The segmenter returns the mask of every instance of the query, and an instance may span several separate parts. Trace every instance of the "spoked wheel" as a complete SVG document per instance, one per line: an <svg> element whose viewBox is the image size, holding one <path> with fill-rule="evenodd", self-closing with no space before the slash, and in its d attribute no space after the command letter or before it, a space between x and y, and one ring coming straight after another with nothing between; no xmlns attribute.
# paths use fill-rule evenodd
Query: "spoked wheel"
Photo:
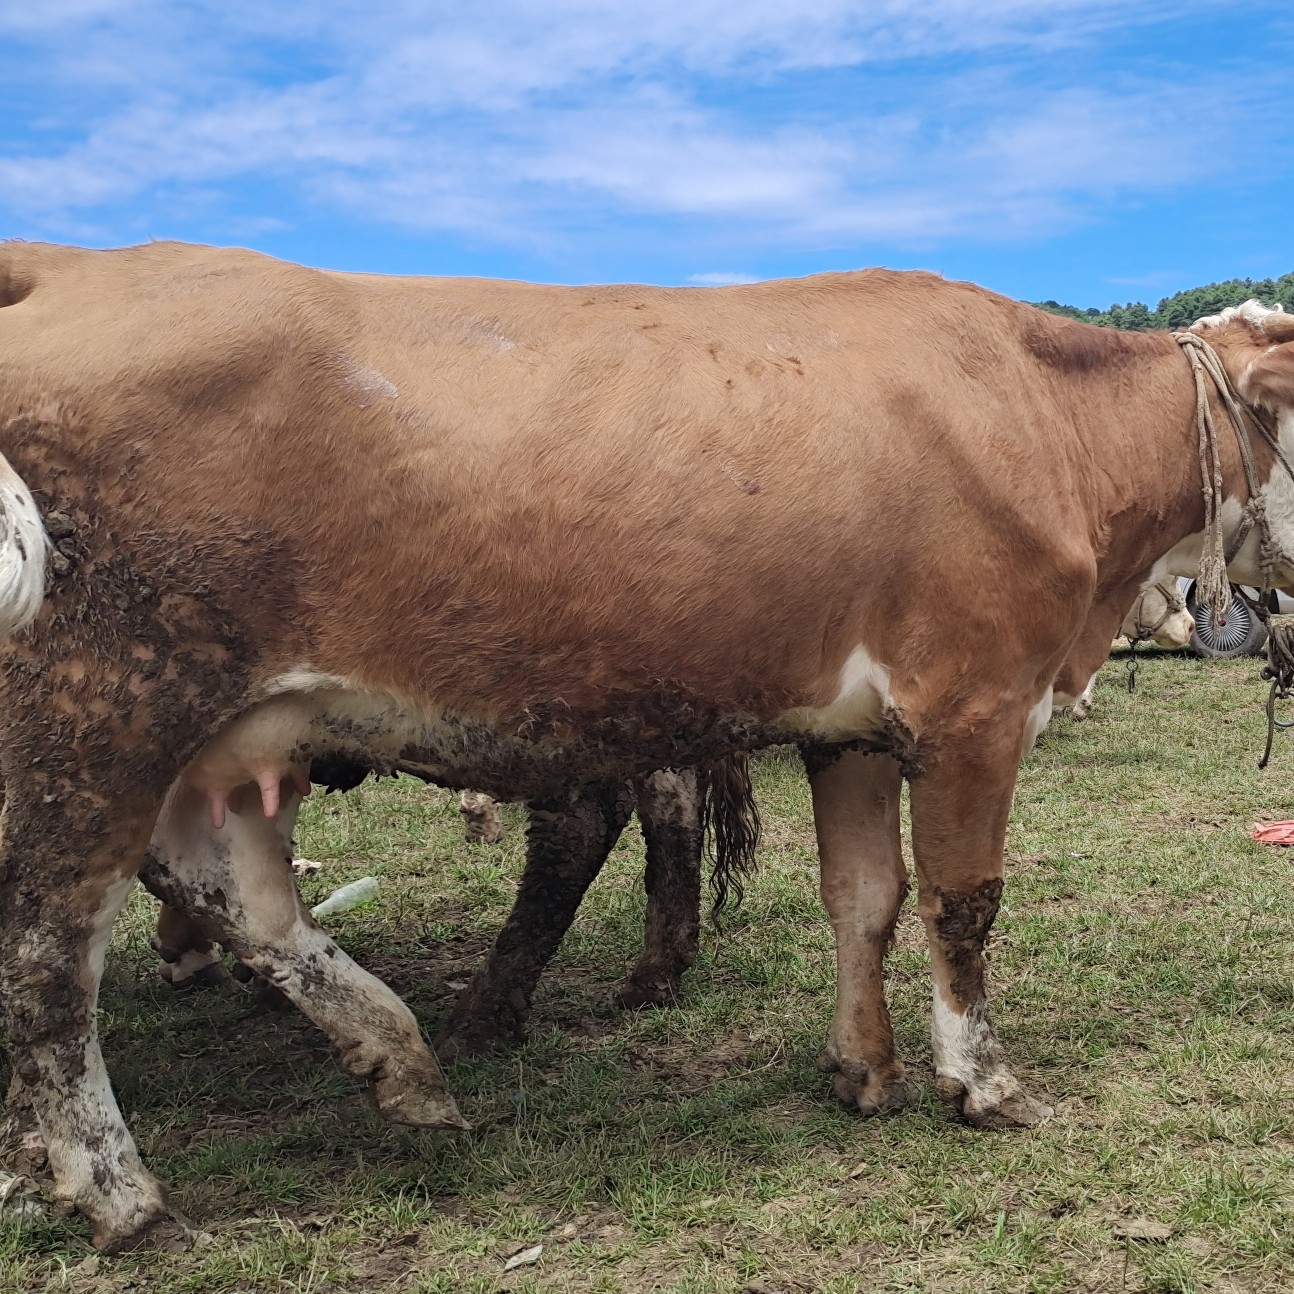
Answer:
<svg viewBox="0 0 1294 1294"><path fill-rule="evenodd" d="M1233 591L1232 601L1221 626L1214 625L1210 607L1196 600L1196 587L1193 583L1186 597L1186 604L1194 620L1195 627L1191 640L1192 649L1203 658L1224 658L1258 654L1266 642L1267 630L1244 599Z"/></svg>

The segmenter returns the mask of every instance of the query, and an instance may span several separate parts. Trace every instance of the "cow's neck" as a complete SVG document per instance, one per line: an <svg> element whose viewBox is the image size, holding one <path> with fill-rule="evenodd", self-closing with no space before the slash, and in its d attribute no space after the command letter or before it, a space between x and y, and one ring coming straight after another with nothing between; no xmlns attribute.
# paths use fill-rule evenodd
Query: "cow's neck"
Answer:
<svg viewBox="0 0 1294 1294"><path fill-rule="evenodd" d="M1110 373L1092 373L1083 384L1104 388L1100 399L1094 390L1082 407L1090 409L1089 444L1110 446L1095 472L1089 465L1086 476L1096 528L1097 597L1129 582L1197 574L1204 541L1205 518L1193 373L1178 344L1165 335L1162 353L1139 356L1136 365L1127 365L1114 384L1116 398L1110 401ZM1224 409L1210 390L1223 468L1223 531L1229 539L1240 526L1249 494L1234 430ZM1283 481L1284 491L1274 481L1269 504L1278 540L1284 532L1294 536L1294 483ZM1235 556L1231 570L1236 583L1258 581L1258 535L1254 532ZM1259 437L1250 435L1260 481L1268 480L1274 459ZM1294 424L1285 433L1294 439Z"/></svg>

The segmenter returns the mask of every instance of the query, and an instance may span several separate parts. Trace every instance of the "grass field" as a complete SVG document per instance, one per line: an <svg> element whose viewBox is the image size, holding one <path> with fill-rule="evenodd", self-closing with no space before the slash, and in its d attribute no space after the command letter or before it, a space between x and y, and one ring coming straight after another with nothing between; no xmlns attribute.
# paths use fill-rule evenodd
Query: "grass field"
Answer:
<svg viewBox="0 0 1294 1294"><path fill-rule="evenodd" d="M1009 835L1006 897L991 949L997 1026L1020 1073L1057 1108L1051 1123L1030 1133L980 1134L962 1126L931 1092L927 958L911 903L902 917L889 980L900 1050L922 1095L900 1116L864 1122L835 1104L813 1063L829 1022L833 990L831 939L818 900L807 788L796 757L776 750L760 758L757 783L766 829L760 876L720 937L710 933L682 1009L626 1017L608 1006L613 985L632 959L642 928L641 840L627 832L539 993L529 1044L494 1061L458 1063L449 1078L474 1131L460 1137L395 1129L370 1112L317 1033L296 1015L260 1009L244 991L176 996L157 980L148 946L152 901L135 897L109 957L102 1020L109 1071L144 1155L204 1234L190 1252L96 1259L84 1224L0 1219L0 1291L379 1292L473 1294L507 1290L705 1294L883 1291L1257 1291L1294 1289L1294 855L1246 840L1253 821L1294 816L1294 736L1264 774L1254 770L1264 735L1258 665L1148 656L1131 698L1118 660L1107 666L1089 722L1056 721L1024 768ZM382 878L380 901L337 920L340 942L400 991L432 1033L505 915L523 857L518 815L503 846L465 845L453 797L402 781L308 802L298 852L326 866L305 884L310 899L365 873ZM507 1256L542 1242L539 1261L504 1273Z"/></svg>

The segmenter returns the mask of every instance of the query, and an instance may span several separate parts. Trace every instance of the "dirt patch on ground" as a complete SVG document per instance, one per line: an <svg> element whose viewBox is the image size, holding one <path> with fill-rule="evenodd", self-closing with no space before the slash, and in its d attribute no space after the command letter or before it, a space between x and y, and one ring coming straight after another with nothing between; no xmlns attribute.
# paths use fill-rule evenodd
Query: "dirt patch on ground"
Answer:
<svg viewBox="0 0 1294 1294"><path fill-rule="evenodd" d="M703 1051L683 1053L677 1048L639 1044L626 1048L625 1057L630 1068L651 1071L659 1080L662 1086L679 1095L694 1095L705 1091L734 1074L751 1068L760 1058L749 1031L739 1030Z"/></svg>

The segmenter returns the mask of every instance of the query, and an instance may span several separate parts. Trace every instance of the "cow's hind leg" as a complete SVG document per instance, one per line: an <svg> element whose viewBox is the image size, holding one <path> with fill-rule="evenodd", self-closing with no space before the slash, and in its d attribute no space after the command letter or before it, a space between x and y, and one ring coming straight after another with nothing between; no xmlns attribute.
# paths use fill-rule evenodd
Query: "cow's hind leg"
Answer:
<svg viewBox="0 0 1294 1294"><path fill-rule="evenodd" d="M606 782L590 784L567 798L531 804L527 844L527 862L514 906L485 961L461 994L437 1043L442 1057L489 1052L522 1035L535 985L573 920L583 896L601 868L632 812L632 798L626 782Z"/></svg>
<svg viewBox="0 0 1294 1294"><path fill-rule="evenodd" d="M147 841L154 806L129 802L124 796L67 789L45 805L45 784L17 785L7 785L0 865L0 985L17 1094L36 1112L52 1176L54 1205L65 1212L80 1211L94 1223L94 1245L109 1250L172 1223L161 1185L143 1165L114 1098L98 1042L96 1019L97 997L111 928L130 890ZM104 830L107 808L113 815Z"/></svg>
<svg viewBox="0 0 1294 1294"><path fill-rule="evenodd" d="M833 1086L838 1097L867 1114L901 1108L907 1098L903 1067L895 1055L893 1031L884 991L884 960L909 883L900 843L901 771L889 756L817 749L804 752L812 793L821 869L821 894L835 933L837 956L837 1000L829 1038L819 1062L820 1069L834 1073Z"/></svg>
<svg viewBox="0 0 1294 1294"><path fill-rule="evenodd" d="M1008 1067L990 1021L986 989L985 945L998 908L1003 886L1003 846L1022 743L1021 723L979 725L974 736L929 753L911 784L913 843L919 881L919 910L927 928L933 983L932 1037L937 1090L974 1125L987 1128L1031 1126L1049 1117L1051 1109L1031 1098Z"/></svg>
<svg viewBox="0 0 1294 1294"><path fill-rule="evenodd" d="M179 992L196 987L216 987L229 983L232 977L224 965L218 948L197 922L183 912L164 904L160 908L156 930L151 942L153 949L161 959L158 971L162 979Z"/></svg>
<svg viewBox="0 0 1294 1294"><path fill-rule="evenodd" d="M317 924L300 901L291 868L290 837L300 798L286 781L281 788L283 807L273 821L263 815L254 795L246 797L255 806L228 816L220 830L211 825L202 793L181 782L168 798L151 845L143 879L157 896L194 917L208 938L214 938L301 1009L338 1046L343 1067L354 1076L369 1080L378 1109L395 1121L421 1127L461 1128L466 1126L444 1084L436 1059L422 1038L412 1013L385 984L356 965Z"/></svg>
<svg viewBox="0 0 1294 1294"><path fill-rule="evenodd" d="M683 973L696 963L699 947L703 831L701 793L696 769L658 771L635 782L637 809L646 847L645 889L647 894L643 947L637 963L616 992L619 1003L629 1009L671 1005L678 1001Z"/></svg>

